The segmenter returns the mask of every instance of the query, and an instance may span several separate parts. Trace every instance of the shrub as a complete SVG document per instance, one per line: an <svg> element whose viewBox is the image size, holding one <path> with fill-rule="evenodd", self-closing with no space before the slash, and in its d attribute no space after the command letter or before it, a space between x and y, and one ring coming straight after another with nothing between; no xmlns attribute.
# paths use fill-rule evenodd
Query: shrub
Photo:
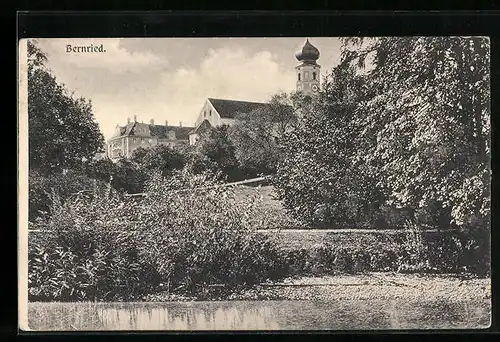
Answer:
<svg viewBox="0 0 500 342"><path fill-rule="evenodd" d="M35 171L29 171L29 220L32 221L39 217L44 213L50 214L50 210L52 203L52 198L54 194L63 202L71 196L81 192L91 192L96 191L99 193L103 193L107 187L106 183L91 178L80 172L71 170L64 174L59 173L48 175L43 175Z"/></svg>
<svg viewBox="0 0 500 342"><path fill-rule="evenodd" d="M155 271L140 259L136 236L130 231L125 231L130 224L133 213L116 194L110 192L107 196L95 194L77 196L62 203L56 199L53 205L52 214L46 221L39 220L31 228L42 230L36 237L29 242L29 292L30 300L60 300L64 301L87 300L116 300L133 299L151 289L155 284Z"/></svg>
<svg viewBox="0 0 500 342"><path fill-rule="evenodd" d="M116 164L108 158L104 159L95 160L93 159L86 162L82 167L86 175L94 179L100 180L105 182L109 182L116 173Z"/></svg>
<svg viewBox="0 0 500 342"><path fill-rule="evenodd" d="M222 187L211 177L205 174L195 175L184 169L166 180L158 174L148 184L148 196L141 204L140 214L138 223L142 230L142 255L156 265L163 280L171 290L180 287L187 291L195 291L200 286L217 283L236 285L252 284L280 274L280 256L276 247L270 237L257 234L257 228L265 226L265 221L255 218L257 197L240 198L232 188Z"/></svg>
<svg viewBox="0 0 500 342"><path fill-rule="evenodd" d="M182 169L187 162L187 152L181 148L162 145L158 145L150 148L140 148L134 151L132 158L131 160L146 170L152 171L157 170L161 172L166 177L173 170Z"/></svg>
<svg viewBox="0 0 500 342"><path fill-rule="evenodd" d="M141 166L130 161L125 159L117 161L116 166L115 173L113 176L112 184L114 188L120 191L124 191L128 193L140 193L144 191L144 187L146 182L148 178L148 174Z"/></svg>
<svg viewBox="0 0 500 342"><path fill-rule="evenodd" d="M342 237L336 237L307 248L287 250L283 252L286 262L286 269L289 275L312 274L318 275L344 273L377 272L394 272L409 273L413 272L428 273L467 273L484 276L489 274L489 255L487 239L483 240L479 239L475 243L461 231L450 231L424 232L421 227L413 223L407 222L405 231L389 234L340 234Z"/></svg>
<svg viewBox="0 0 500 342"><path fill-rule="evenodd" d="M190 165L193 171L197 171L201 173L205 171L209 171L213 173L220 173L225 178L230 181L237 181L245 178L245 174L241 169L235 154L235 147L229 136L229 126L224 125L213 129L206 133L196 145L196 150L194 151Z"/></svg>
<svg viewBox="0 0 500 342"><path fill-rule="evenodd" d="M254 217L255 199L249 198L243 200L235 195L233 189L217 187L197 189L201 186L216 185L208 175L196 175L183 171L175 174L167 180L157 174L147 183L149 196L140 201L129 201L110 190L106 196L81 194L62 203L55 200L52 216L32 224L31 228L45 231L29 241L29 287L31 300L129 300L160 290L160 284L165 284L168 291L181 291L187 293L198 293L210 284L223 284L230 288L252 284L271 278L285 276L282 258L271 237L258 234L255 230L266 222Z"/></svg>

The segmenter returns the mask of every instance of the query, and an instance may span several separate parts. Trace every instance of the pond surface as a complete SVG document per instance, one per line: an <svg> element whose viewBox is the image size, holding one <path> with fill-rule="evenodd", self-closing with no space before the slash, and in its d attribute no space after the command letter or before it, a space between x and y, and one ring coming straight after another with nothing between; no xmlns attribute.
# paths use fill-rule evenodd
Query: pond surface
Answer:
<svg viewBox="0 0 500 342"><path fill-rule="evenodd" d="M435 300L426 302L402 300L348 300L326 301L226 301L192 302L136 303L30 303L28 309L28 322L31 330L208 330L338 330L419 329L460 329L487 328L490 324L491 301L486 299L478 301L447 301Z"/></svg>

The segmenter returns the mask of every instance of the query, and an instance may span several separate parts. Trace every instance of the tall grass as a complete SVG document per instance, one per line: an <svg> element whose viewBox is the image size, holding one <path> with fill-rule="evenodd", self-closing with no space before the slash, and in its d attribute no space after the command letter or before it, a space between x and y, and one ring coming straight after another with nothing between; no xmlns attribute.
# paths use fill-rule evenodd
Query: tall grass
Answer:
<svg viewBox="0 0 500 342"><path fill-rule="evenodd" d="M406 220L404 227L406 232L406 234L401 247L401 252L398 258L398 272L418 272L431 270L430 262L428 255L428 247L424 240L422 230L416 223L410 220Z"/></svg>
<svg viewBox="0 0 500 342"><path fill-rule="evenodd" d="M163 285L166 290L193 293L203 291L211 284L220 283L233 287L252 284L281 275L280 269L280 255L271 237L257 234L257 229L266 225L266 220L255 215L258 199L252 195L242 201L231 188L216 187L217 183L210 175L193 175L186 171L181 171L166 179L157 173L147 185L149 196L139 202L129 201L111 191L105 196L94 194L81 194L62 203L55 200L51 216L45 220L39 220L31 227L45 232L29 243L29 291L31 300L130 300L158 290ZM203 190L194 190L201 185L211 185L216 186Z"/></svg>

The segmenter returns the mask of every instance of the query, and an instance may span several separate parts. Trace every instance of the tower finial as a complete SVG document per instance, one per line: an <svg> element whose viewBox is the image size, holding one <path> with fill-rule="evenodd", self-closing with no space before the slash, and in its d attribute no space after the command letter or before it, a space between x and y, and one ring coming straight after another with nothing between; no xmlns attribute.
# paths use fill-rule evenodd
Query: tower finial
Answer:
<svg viewBox="0 0 500 342"><path fill-rule="evenodd" d="M320 82L320 66L316 62L320 55L319 50L311 44L308 37L306 37L306 41L300 50L294 55L301 64L296 67L297 77L296 90L306 95L310 95L317 92L319 90Z"/></svg>

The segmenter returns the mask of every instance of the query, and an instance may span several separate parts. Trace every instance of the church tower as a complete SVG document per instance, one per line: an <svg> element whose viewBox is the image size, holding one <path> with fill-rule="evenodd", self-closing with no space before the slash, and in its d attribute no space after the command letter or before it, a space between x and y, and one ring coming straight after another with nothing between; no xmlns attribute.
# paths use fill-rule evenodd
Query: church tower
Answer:
<svg viewBox="0 0 500 342"><path fill-rule="evenodd" d="M295 55L297 59L301 64L296 67L297 80L296 83L296 91L306 95L310 95L319 91L320 81L320 66L316 62L320 55L319 50L310 43L308 39L307 40L303 47Z"/></svg>

